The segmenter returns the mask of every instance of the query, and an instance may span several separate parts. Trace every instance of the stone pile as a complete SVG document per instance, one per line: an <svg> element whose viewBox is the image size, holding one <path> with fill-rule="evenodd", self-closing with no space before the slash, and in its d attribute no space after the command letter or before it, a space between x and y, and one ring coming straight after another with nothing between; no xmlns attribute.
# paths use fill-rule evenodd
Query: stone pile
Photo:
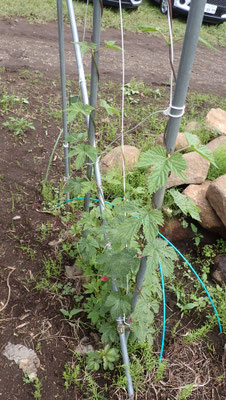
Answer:
<svg viewBox="0 0 226 400"><path fill-rule="evenodd" d="M213 181L206 180L210 164L207 160L197 153L193 151L186 153L183 156L187 164L187 168L185 172L186 179L183 180L172 173L169 178L166 187L169 188L182 185L188 185L183 192L187 197L191 198L196 205L200 208L200 225L204 228L217 233L226 239L226 174ZM207 115L206 120L206 125L215 132L218 136L206 145L212 152L224 144L226 144L226 111L219 109L211 109ZM101 172L105 174L111 170L117 168L120 172L122 168L122 162L121 147L119 146L112 150L102 159L100 164ZM133 146L125 146L125 161L127 171L132 170L138 160L140 154L140 150ZM187 139L183 133L179 133L177 139L175 150L182 151L188 147ZM199 127L197 122L191 122L187 125L186 130L194 133ZM159 135L156 139L156 144L163 145L163 135Z"/></svg>

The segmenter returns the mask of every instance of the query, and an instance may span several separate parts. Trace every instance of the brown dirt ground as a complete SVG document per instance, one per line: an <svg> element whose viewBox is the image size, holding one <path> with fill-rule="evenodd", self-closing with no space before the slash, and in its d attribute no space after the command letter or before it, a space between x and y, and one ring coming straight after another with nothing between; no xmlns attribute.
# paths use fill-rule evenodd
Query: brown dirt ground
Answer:
<svg viewBox="0 0 226 400"><path fill-rule="evenodd" d="M23 105L23 117L27 114L35 126L36 131L28 131L23 140L16 139L2 124L9 116L21 116L19 107L6 114L1 113L0 198L1 202L0 213L0 309L5 306L0 317L0 400L28 400L33 398L31 386L23 382L21 370L2 355L2 350L9 341L15 344L22 343L34 349L39 342L41 346L38 355L41 361L39 376L43 384L42 399L74 400L83 398L82 393L78 394L73 388L65 391L62 373L65 363L72 359L70 351L87 332L63 321L59 311L63 304L58 297L48 293L38 292L27 281L40 274L43 256L48 257L53 256L57 250L48 245L49 241L58 238L60 230L65 227L60 219L42 211L42 200L39 190L39 185L45 173L51 150L58 134L60 122L56 120L54 110L59 109L60 97L57 28L55 23L43 25L30 24L24 19L11 19L0 22L0 60L1 74L0 86L11 93L29 98L29 105ZM212 351L202 342L185 347L179 339L172 342L168 340L165 349L169 367L161 384L154 385L150 381L150 388L145 399L174 399L183 385L194 382L194 377L198 376L197 385L190 399L223 400L225 396L223 380L217 382L216 378L223 374L222 359L223 340L216 341L217 329ZM164 85L168 80L168 60L165 44L159 39L140 34L125 33L126 59L126 78L129 82L131 76L155 86ZM199 46L190 87L199 91L222 95L226 93L225 75L226 55L226 48L222 48L215 54L203 46ZM120 54L104 50L101 56L101 76L104 81L120 81ZM65 31L68 77L75 78L76 71L69 27ZM63 167L61 150L57 150L51 172L51 178L60 179L63 175ZM41 243L39 230L40 224L48 222L51 228L50 236ZM102 39L120 41L119 32L111 29L103 32ZM125 393L116 391L110 398L119 399L127 398ZM89 72L89 57L85 56L85 69ZM178 60L181 46L176 45L176 60ZM176 305L173 300L169 307ZM186 325L181 332L186 333ZM156 343L159 352L160 343ZM29 250L33 250L34 258ZM138 391L137 398L141 399Z"/></svg>

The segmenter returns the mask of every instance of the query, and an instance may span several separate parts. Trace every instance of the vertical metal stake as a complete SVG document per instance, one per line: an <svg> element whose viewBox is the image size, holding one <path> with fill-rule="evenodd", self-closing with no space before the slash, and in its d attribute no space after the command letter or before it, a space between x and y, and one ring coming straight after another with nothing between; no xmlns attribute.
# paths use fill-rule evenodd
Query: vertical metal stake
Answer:
<svg viewBox="0 0 226 400"><path fill-rule="evenodd" d="M91 73L90 103L91 106L94 107L94 111L91 114L89 124L88 136L90 144L96 147L95 138L95 111L97 102L97 98L99 75L98 67L99 65L99 53L100 43L101 21L101 14L102 12L101 7L100 0L93 0L93 41L96 45L96 48L92 56ZM101 185L101 176L99 168L99 161L98 159L94 166L95 177L97 185L98 195L100 202L99 204L101 212L104 210L104 197ZM87 193L85 197L85 210L89 212L90 194L91 193ZM92 165L89 165L87 171L87 178L90 180L92 176Z"/></svg>
<svg viewBox="0 0 226 400"><path fill-rule="evenodd" d="M62 0L57 0L57 5L58 27L58 31L59 49L60 69L61 83L62 105L63 132L64 136L64 152L65 174L65 182L67 183L69 176L69 169L68 148L68 144L67 139L68 135L67 124L67 117L66 86L66 77L65 68L64 45L64 38L63 21ZM67 201L69 198L69 193L66 193Z"/></svg>
<svg viewBox="0 0 226 400"><path fill-rule="evenodd" d="M174 152L177 137L181 121L181 117L176 117L181 114L180 108L184 107L193 64L195 56L201 27L205 8L206 0L192 0L191 3L183 46L175 89L172 103L171 114L174 116L169 118L166 134L165 143L167 152L172 153ZM160 209L164 198L165 188L164 186L155 193L153 201L156 208Z"/></svg>

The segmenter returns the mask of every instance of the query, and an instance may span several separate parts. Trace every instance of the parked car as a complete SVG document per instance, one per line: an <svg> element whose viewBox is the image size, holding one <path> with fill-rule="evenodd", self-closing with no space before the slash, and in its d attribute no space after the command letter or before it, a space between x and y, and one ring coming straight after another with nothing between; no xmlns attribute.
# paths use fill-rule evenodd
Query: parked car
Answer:
<svg viewBox="0 0 226 400"><path fill-rule="evenodd" d="M226 21L226 0L207 0L207 2L205 8L204 17L204 21L211 23L220 23ZM172 0L172 6L174 12L187 15L190 9L191 0ZM168 0L153 0L160 5L160 10L163 14L167 13L168 7Z"/></svg>
<svg viewBox="0 0 226 400"><path fill-rule="evenodd" d="M142 2L142 0L121 0L122 7L125 8L137 8ZM119 1L117 0L103 0L103 4L108 6L115 7L119 7Z"/></svg>

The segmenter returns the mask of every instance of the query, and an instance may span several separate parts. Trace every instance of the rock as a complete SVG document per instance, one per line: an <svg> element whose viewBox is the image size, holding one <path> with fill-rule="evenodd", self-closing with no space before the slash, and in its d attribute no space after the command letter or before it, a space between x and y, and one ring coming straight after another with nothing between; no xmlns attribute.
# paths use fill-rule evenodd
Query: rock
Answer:
<svg viewBox="0 0 226 400"><path fill-rule="evenodd" d="M186 176L186 180L184 180L180 178L173 173L170 176L166 185L167 189L174 186L177 186L185 184L200 184L204 182L207 176L208 171L210 163L196 152L189 152L191 153L184 154L183 157L185 160L187 164L187 168L184 172L185 176Z"/></svg>
<svg viewBox="0 0 226 400"><path fill-rule="evenodd" d="M215 180L211 182L208 188L206 196L212 207L214 209L226 228L226 174L221 176Z"/></svg>
<svg viewBox="0 0 226 400"><path fill-rule="evenodd" d="M77 276L82 276L83 274L83 272L81 270L76 267L76 265L70 266L66 265L65 268L65 274L68 279L76 279L79 277Z"/></svg>
<svg viewBox="0 0 226 400"><path fill-rule="evenodd" d="M3 352L3 355L9 359L15 361L23 371L25 373L27 373L29 378L33 379L37 377L37 370L40 366L40 361L35 352L31 349L30 349L23 345L19 344L15 345L9 342L8 343Z"/></svg>
<svg viewBox="0 0 226 400"><path fill-rule="evenodd" d="M14 222L15 221L22 219L20 218L22 217L18 215L12 218Z"/></svg>
<svg viewBox="0 0 226 400"><path fill-rule="evenodd" d="M206 122L209 127L217 130L226 135L226 111L223 110L219 108L216 109L212 108L208 113L206 117Z"/></svg>
<svg viewBox="0 0 226 400"><path fill-rule="evenodd" d="M73 351L76 353L81 354L79 355L84 355L89 352L94 351L94 347L91 345L90 344L86 345L81 344L79 345L76 347L75 347Z"/></svg>
<svg viewBox="0 0 226 400"><path fill-rule="evenodd" d="M191 132L197 130L199 127L199 123L195 121L192 121L188 123L185 128L186 131Z"/></svg>
<svg viewBox="0 0 226 400"><path fill-rule="evenodd" d="M200 225L204 228L223 235L225 233L225 229L223 224L211 206L206 197L206 193L209 186L211 182L210 181L206 181L200 185L196 185L192 184L187 187L183 192L188 198L192 199L195 204L200 210Z"/></svg>
<svg viewBox="0 0 226 400"><path fill-rule="evenodd" d="M181 132L179 132L177 138L176 143L175 150L181 150L187 147L188 147L188 143L185 134ZM156 137L155 142L156 140L156 144L163 146L163 144L164 134L160 134L160 135ZM199 142L200 144L200 139Z"/></svg>
<svg viewBox="0 0 226 400"><path fill-rule="evenodd" d="M160 233L161 233L169 240L173 242L183 240L190 238L192 238L194 234L193 233L191 229L189 228L184 229L179 221L175 218L171 218L165 222L164 226L160 227L159 228Z"/></svg>
<svg viewBox="0 0 226 400"><path fill-rule="evenodd" d="M206 145L210 151L214 152L217 148L224 144L226 144L226 136L222 135L224 136L220 136L216 138L211 141Z"/></svg>
<svg viewBox="0 0 226 400"><path fill-rule="evenodd" d="M211 274L212 278L214 278L218 283L226 285L226 254L221 254L217 256L214 261L214 268Z"/></svg>
<svg viewBox="0 0 226 400"><path fill-rule="evenodd" d="M100 163L100 167L101 171L103 174L107 174L109 172L114 169L118 169L122 172L122 161L121 146L118 146L110 151L109 153L104 156ZM124 149L126 168L126 170L129 171L133 169L135 165L138 161L140 153L140 150L133 146L124 145Z"/></svg>

